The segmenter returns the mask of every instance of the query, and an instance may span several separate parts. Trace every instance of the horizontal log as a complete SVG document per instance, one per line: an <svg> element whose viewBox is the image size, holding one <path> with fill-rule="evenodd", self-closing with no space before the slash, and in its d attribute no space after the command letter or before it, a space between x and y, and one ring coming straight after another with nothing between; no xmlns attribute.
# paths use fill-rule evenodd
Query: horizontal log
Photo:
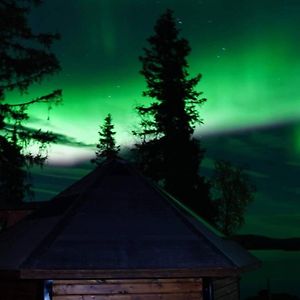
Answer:
<svg viewBox="0 0 300 300"><path fill-rule="evenodd" d="M71 296L53 296L52 299L55 300L84 300L83 296L79 295L73 295ZM93 299L95 299L94 297Z"/></svg>
<svg viewBox="0 0 300 300"><path fill-rule="evenodd" d="M231 284L224 287L220 289L214 291L215 298L217 298L219 297L220 299L225 298L227 299L228 296L234 293L238 293L239 291L239 287L237 283L233 284Z"/></svg>
<svg viewBox="0 0 300 300"><path fill-rule="evenodd" d="M76 284L84 285L97 284L105 284L109 283L110 284L127 283L131 284L144 283L190 283L188 282L197 283L202 283L202 278L158 278L160 279L154 278L150 278L152 279L87 279L79 280L81 279L75 280L55 280L53 281L53 285L57 285Z"/></svg>
<svg viewBox="0 0 300 300"><path fill-rule="evenodd" d="M75 296L77 295L69 296L55 296L54 295L53 300L203 300L201 294L197 293L192 293L188 294L159 294L151 295L147 294L131 295L93 295Z"/></svg>
<svg viewBox="0 0 300 300"><path fill-rule="evenodd" d="M118 294L137 294L172 293L183 293L196 292L200 293L202 290L202 285L199 283L195 283L191 282L187 283L164 283L158 282L154 283L153 282L149 283L140 283L132 284L130 283L126 284L122 283L110 284L103 284L85 285L77 284L55 285L53 287L53 295L95 295Z"/></svg>
<svg viewBox="0 0 300 300"><path fill-rule="evenodd" d="M239 293L240 292L236 291L230 294L219 296L215 296L215 298L213 299L218 300L237 300L241 299L239 297Z"/></svg>
<svg viewBox="0 0 300 300"><path fill-rule="evenodd" d="M213 280L213 283L214 289L218 289L239 281L239 277L228 277L224 278L220 278L220 279L218 278Z"/></svg>
<svg viewBox="0 0 300 300"><path fill-rule="evenodd" d="M52 270L30 269L22 269L20 272L20 279L47 279L51 278L62 279L81 279L100 278L98 279L106 278L117 279L121 278L125 279L132 278L175 278L182 277L180 278L205 277L215 277L236 276L240 271L239 269L213 268L206 269L201 268L197 269L129 269L125 270L125 269L118 270L114 269L110 270L86 270L82 269L72 270Z"/></svg>

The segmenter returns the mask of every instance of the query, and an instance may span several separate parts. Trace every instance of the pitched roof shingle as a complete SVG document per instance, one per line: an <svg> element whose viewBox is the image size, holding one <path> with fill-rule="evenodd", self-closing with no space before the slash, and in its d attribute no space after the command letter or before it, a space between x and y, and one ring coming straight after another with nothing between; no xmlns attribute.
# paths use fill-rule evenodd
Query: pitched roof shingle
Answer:
<svg viewBox="0 0 300 300"><path fill-rule="evenodd" d="M236 244L220 237L199 218L194 216L179 203L157 186L146 179L127 162L117 159L105 163L58 195L46 205L13 227L0 235L0 270L20 271L21 277L47 277L50 271L53 279L69 276L77 269L77 277L116 277L120 275L134 277L143 272L148 272L156 276L173 277L194 275L205 276L223 276L227 274L236 274L247 268L256 266L258 262L253 256Z"/></svg>

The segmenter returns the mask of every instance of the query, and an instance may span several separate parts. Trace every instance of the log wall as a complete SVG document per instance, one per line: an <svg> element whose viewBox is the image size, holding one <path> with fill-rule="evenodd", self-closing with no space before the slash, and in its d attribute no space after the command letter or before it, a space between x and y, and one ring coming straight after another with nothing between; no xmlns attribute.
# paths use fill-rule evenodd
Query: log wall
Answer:
<svg viewBox="0 0 300 300"><path fill-rule="evenodd" d="M235 277L231 277L229 278L222 278L214 279L213 282L214 296L214 300L239 300L240 298L239 285L239 278Z"/></svg>
<svg viewBox="0 0 300 300"><path fill-rule="evenodd" d="M147 279L115 280L53 280L53 300L159 300L203 300L202 295L202 280L198 278L196 279Z"/></svg>

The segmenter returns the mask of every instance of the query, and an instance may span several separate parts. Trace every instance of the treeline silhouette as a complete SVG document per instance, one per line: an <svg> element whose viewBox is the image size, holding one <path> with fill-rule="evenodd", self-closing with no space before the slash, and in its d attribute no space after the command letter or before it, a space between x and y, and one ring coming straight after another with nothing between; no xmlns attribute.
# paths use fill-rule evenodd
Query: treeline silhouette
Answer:
<svg viewBox="0 0 300 300"><path fill-rule="evenodd" d="M181 37L172 11L168 10L157 20L154 30L154 35L148 38L148 47L144 49L144 54L139 58L142 64L141 73L146 80L147 88L143 93L147 102L151 98L153 102L149 105L140 105L136 107L136 111L140 118L140 123L132 133L137 141L133 150L135 162L142 172L156 181L170 193L203 217L226 235L231 235L244 224L244 213L247 206L253 199L254 188L245 174L243 168L234 166L226 161L216 161L215 166L215 172L210 180L200 175L201 163L205 153L200 141L194 137L195 126L204 123L198 109L207 101L196 88L201 78L200 73L194 77L189 77L187 57L191 50L188 41ZM93 162L116 155L119 149L115 145L114 134L110 114L106 119L101 131L96 157Z"/></svg>
<svg viewBox="0 0 300 300"><path fill-rule="evenodd" d="M245 208L253 199L253 189L242 168L233 166L228 162L221 161L216 163L214 176L210 179L200 175L201 165L205 152L199 140L194 137L195 127L203 123L200 107L207 101L197 89L202 76L199 74L193 77L189 76L187 57L191 50L189 42L181 36L172 10L168 10L158 18L154 28L154 34L148 40L148 47L144 48L143 54L139 59L142 65L141 74L145 79L147 87L143 94L147 102L152 99L151 104L137 106L136 111L140 118L140 122L132 133L136 140L133 152L136 164L144 174L156 181L170 193L219 229L226 235L230 235L243 225ZM62 91L56 90L34 99L22 98L32 84L39 83L46 77L60 71L59 61L51 51L51 46L60 37L56 34L46 33L34 33L29 25L28 16L31 8L41 2L32 0L22 1L0 1L0 141L0 191L2 204L19 203L32 191L27 179L30 166L34 164L42 165L47 157L47 145L55 141L55 135L50 132L25 127L30 117L27 111L30 106L40 103L46 104L50 108L61 101ZM100 127L96 154L92 161L98 165L104 159L111 159L118 155L120 148L116 143L112 117L109 113ZM11 91L19 91L22 99L16 104L8 103L6 95ZM38 143L38 153L30 153L30 145Z"/></svg>
<svg viewBox="0 0 300 300"><path fill-rule="evenodd" d="M28 16L32 7L41 1L33 0L22 1L10 0L8 1L0 1L0 197L1 206L21 204L25 196L32 194L31 186L28 182L29 167L35 164L42 165L47 157L47 146L55 140L55 136L50 132L26 127L26 123L30 118L28 111L29 107L39 103L46 104L49 110L62 100L62 91L58 89L33 99L27 99L27 92L30 86L40 82L48 76L56 73L61 69L58 60L50 50L53 43L60 38L58 34L44 33L34 33L29 25ZM12 91L19 91L19 98L14 104L7 102L7 94ZM37 152L33 153L29 149L32 144L36 144Z"/></svg>

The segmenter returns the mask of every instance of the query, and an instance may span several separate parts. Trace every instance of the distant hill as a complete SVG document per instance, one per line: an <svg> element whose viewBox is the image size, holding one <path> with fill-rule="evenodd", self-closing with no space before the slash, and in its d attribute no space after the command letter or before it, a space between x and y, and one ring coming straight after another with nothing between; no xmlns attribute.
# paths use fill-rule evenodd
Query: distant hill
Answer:
<svg viewBox="0 0 300 300"><path fill-rule="evenodd" d="M288 238L284 239L265 237L267 236L253 235L249 234L247 235L238 235L231 237L231 239L237 242L242 246L247 249L252 250L277 250L296 251L300 251L300 238Z"/></svg>

